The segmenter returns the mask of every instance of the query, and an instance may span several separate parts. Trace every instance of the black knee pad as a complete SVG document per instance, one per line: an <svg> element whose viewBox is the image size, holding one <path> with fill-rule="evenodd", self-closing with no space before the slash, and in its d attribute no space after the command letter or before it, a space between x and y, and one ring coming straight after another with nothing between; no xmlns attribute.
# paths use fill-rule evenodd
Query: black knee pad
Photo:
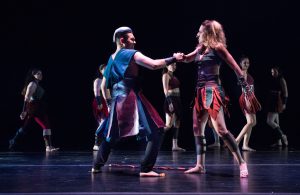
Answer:
<svg viewBox="0 0 300 195"><path fill-rule="evenodd" d="M179 129L179 128L174 127L173 130L173 139L178 139Z"/></svg>
<svg viewBox="0 0 300 195"><path fill-rule="evenodd" d="M196 152L198 154L205 154L206 152L206 141L205 136L195 136Z"/></svg>
<svg viewBox="0 0 300 195"><path fill-rule="evenodd" d="M235 152L238 150L238 146L233 135L229 132L227 133L226 134L222 136L223 141L227 144L228 144L228 147L232 148L232 151Z"/></svg>
<svg viewBox="0 0 300 195"><path fill-rule="evenodd" d="M281 139L284 134L283 133L280 127L279 126L275 128L274 129L276 133L276 137L279 139Z"/></svg>

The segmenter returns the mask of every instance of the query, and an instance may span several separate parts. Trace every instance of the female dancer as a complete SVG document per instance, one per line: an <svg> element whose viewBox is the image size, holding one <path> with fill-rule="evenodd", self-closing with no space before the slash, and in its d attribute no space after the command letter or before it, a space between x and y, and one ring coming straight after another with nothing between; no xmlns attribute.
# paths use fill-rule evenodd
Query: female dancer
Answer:
<svg viewBox="0 0 300 195"><path fill-rule="evenodd" d="M101 64L98 69L97 72L96 77L93 83L94 99L92 104L93 112L95 118L98 123L98 127L96 131L95 132L95 142L93 148L95 151L99 150L99 146L101 142L100 128L106 117L107 119L108 115L108 108L105 101L101 95L101 83L103 78L103 74L106 66L106 64Z"/></svg>
<svg viewBox="0 0 300 195"><path fill-rule="evenodd" d="M174 73L176 69L176 63L172 63L167 66L167 67L163 69L163 73L162 80L164 93L165 95L164 110L166 114L166 126L165 131L169 130L173 127L172 151L184 151L186 150L178 146L178 137L180 125L180 120L182 108L180 97L180 83L176 76L175 77Z"/></svg>
<svg viewBox="0 0 300 195"><path fill-rule="evenodd" d="M280 146L283 144L288 147L288 142L287 137L283 132L279 124L279 114L283 112L286 108L287 101L288 95L287 83L280 70L279 67L276 66L271 68L272 79L269 85L270 87L269 91L268 106L267 124L273 129L274 129L277 135L277 143L273 144L273 146Z"/></svg>
<svg viewBox="0 0 300 195"><path fill-rule="evenodd" d="M247 123L244 126L236 139L237 143L239 144L242 139L244 138L243 143L242 150L249 151L256 151L248 146L249 142L252 130L252 129L256 124L256 112L260 110L261 110L261 106L259 102L255 105L248 104L247 99L245 96L245 91L242 91L241 95L239 99L240 106L246 118ZM254 92L254 80L252 76L248 73L248 69L250 65L250 61L248 57L244 56L240 59L240 63L239 63L246 80L249 85L251 90Z"/></svg>
<svg viewBox="0 0 300 195"><path fill-rule="evenodd" d="M209 117L211 117L211 121L215 129L228 147L239 164L240 170L240 177L248 177L248 172L247 165L242 156L233 135L227 130L224 117L225 101L225 94L221 85L219 77L219 72L222 62L225 61L236 73L242 86L246 91L250 102L253 101L254 94L251 93L240 68L226 48L226 38L221 24L214 20L205 20L201 25L197 34L198 41L199 43L194 51L185 56L184 62L188 63L194 61L198 66L198 75L196 88L197 94L195 98L195 104L193 110L193 128L194 132L197 156L196 166L186 171L185 173L205 173L205 161L206 141L204 135L205 126Z"/></svg>
<svg viewBox="0 0 300 195"><path fill-rule="evenodd" d="M9 150L13 150L21 136L25 133L28 128L28 125L31 119L33 119L42 127L43 131L43 136L46 148L46 152L50 152L57 151L59 148L52 147L51 135L52 137L52 132L50 128L48 117L46 112L46 108L44 100L44 93L45 93L44 89L40 86L40 82L43 78L42 71L39 69L34 69L29 71L26 78L24 87L22 91L22 95L24 95L24 103L22 112L20 116L21 120L24 120L24 123L22 127L18 129L15 135L9 142Z"/></svg>

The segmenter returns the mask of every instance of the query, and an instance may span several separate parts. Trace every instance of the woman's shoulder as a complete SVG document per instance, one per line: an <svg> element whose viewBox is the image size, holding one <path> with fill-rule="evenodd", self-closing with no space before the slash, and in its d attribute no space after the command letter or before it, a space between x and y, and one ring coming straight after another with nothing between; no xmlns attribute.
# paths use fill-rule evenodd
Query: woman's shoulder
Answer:
<svg viewBox="0 0 300 195"><path fill-rule="evenodd" d="M217 51L222 51L226 50L226 46L225 48L224 44L220 43L218 43L215 45L213 45L215 46L211 49Z"/></svg>
<svg viewBox="0 0 300 195"><path fill-rule="evenodd" d="M28 83L27 87L37 87L38 86L37 82L33 81L32 81Z"/></svg>
<svg viewBox="0 0 300 195"><path fill-rule="evenodd" d="M102 82L102 78L98 77L94 79L93 83L96 84L101 83Z"/></svg>
<svg viewBox="0 0 300 195"><path fill-rule="evenodd" d="M167 72L165 72L161 75L165 78L170 78L170 74Z"/></svg>

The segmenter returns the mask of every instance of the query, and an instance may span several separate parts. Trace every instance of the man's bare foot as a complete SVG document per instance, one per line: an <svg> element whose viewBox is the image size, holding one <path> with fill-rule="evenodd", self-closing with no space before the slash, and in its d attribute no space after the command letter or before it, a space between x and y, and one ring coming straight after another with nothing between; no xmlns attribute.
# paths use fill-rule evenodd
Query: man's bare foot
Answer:
<svg viewBox="0 0 300 195"><path fill-rule="evenodd" d="M157 173L153 171L149 171L151 172L140 172L139 176L140 174L140 177L165 177L165 173Z"/></svg>
<svg viewBox="0 0 300 195"><path fill-rule="evenodd" d="M248 147L243 146L242 149L244 151L248 151L253 152L257 150L251 148L247 146Z"/></svg>
<svg viewBox="0 0 300 195"><path fill-rule="evenodd" d="M188 170L183 173L191 174L196 173L200 174L204 174L206 172L204 168L200 165L196 165L195 167Z"/></svg>

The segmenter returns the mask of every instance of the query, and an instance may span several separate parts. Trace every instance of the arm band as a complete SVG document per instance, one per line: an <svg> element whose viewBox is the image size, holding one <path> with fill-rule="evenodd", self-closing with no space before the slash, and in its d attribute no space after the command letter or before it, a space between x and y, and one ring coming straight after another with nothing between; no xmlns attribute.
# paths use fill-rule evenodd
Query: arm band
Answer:
<svg viewBox="0 0 300 195"><path fill-rule="evenodd" d="M251 92L251 89L249 85L243 76L242 76L238 78L239 85L241 85L242 89L243 92L246 93Z"/></svg>
<svg viewBox="0 0 300 195"><path fill-rule="evenodd" d="M170 96L168 96L167 95L166 100L168 104L168 105L172 104L172 100Z"/></svg>
<svg viewBox="0 0 300 195"><path fill-rule="evenodd" d="M238 78L238 82L240 86L241 84L241 87L246 87L247 86L247 82L246 82L244 77L242 76Z"/></svg>
<svg viewBox="0 0 300 195"><path fill-rule="evenodd" d="M112 99L106 99L106 102L109 107L111 106L111 103Z"/></svg>
<svg viewBox="0 0 300 195"><path fill-rule="evenodd" d="M96 96L95 98L98 106L101 106L102 105L101 96Z"/></svg>
<svg viewBox="0 0 300 195"><path fill-rule="evenodd" d="M168 57L170 58L165 58L166 65L168 65L176 62L177 61L175 57Z"/></svg>
<svg viewBox="0 0 300 195"><path fill-rule="evenodd" d="M283 104L286 104L287 102L287 98L289 97L283 97L283 101L282 99Z"/></svg>
<svg viewBox="0 0 300 195"><path fill-rule="evenodd" d="M27 111L28 106L28 102L24 101L22 111L23 112Z"/></svg>

